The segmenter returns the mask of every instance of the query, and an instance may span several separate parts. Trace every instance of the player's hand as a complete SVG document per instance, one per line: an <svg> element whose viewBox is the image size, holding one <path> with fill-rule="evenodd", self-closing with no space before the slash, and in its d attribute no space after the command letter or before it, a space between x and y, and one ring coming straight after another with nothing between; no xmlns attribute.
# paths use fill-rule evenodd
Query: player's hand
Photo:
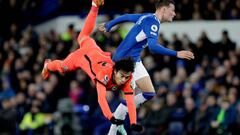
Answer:
<svg viewBox="0 0 240 135"><path fill-rule="evenodd" d="M178 51L177 54L178 59L179 58L191 60L194 59L194 54L190 51Z"/></svg>
<svg viewBox="0 0 240 135"><path fill-rule="evenodd" d="M107 32L105 25L107 23L102 23L98 26L98 30L102 32Z"/></svg>
<svg viewBox="0 0 240 135"><path fill-rule="evenodd" d="M121 125L125 122L124 121L119 119L117 119L113 116L110 120L112 124Z"/></svg>
<svg viewBox="0 0 240 135"><path fill-rule="evenodd" d="M139 124L131 124L130 129L137 132L141 132L143 130L143 126Z"/></svg>

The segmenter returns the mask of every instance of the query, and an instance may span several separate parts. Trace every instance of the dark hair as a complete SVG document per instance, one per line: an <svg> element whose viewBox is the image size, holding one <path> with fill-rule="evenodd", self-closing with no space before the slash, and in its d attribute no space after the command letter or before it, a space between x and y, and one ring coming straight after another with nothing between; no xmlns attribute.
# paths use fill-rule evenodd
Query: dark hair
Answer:
<svg viewBox="0 0 240 135"><path fill-rule="evenodd" d="M117 71L122 70L128 72L134 72L135 62L134 62L132 57L126 57L128 58L124 58L116 62L115 63L114 67L113 68Z"/></svg>
<svg viewBox="0 0 240 135"><path fill-rule="evenodd" d="M174 4L176 3L172 0L156 0L155 5L156 10L157 9L163 6L168 6L170 4Z"/></svg>

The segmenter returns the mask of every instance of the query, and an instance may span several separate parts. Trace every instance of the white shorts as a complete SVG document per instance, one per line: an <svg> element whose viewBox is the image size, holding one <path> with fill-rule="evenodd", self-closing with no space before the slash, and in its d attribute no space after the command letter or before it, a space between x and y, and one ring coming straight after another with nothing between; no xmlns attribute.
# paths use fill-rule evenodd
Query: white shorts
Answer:
<svg viewBox="0 0 240 135"><path fill-rule="evenodd" d="M132 82L133 88L136 88L136 84L135 81L147 76L149 76L148 72L147 71L142 62L142 61L134 63L136 64L135 67L133 75L133 79Z"/></svg>

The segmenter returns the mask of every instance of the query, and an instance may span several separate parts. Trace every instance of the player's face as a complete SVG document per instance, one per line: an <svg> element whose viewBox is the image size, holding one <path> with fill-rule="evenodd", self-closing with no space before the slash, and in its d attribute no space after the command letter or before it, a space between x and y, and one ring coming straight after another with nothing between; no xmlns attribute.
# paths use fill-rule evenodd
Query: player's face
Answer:
<svg viewBox="0 0 240 135"><path fill-rule="evenodd" d="M167 22L172 22L175 15L176 15L175 11L175 7L174 4L170 4L169 6L164 7L164 11L163 20Z"/></svg>
<svg viewBox="0 0 240 135"><path fill-rule="evenodd" d="M117 71L115 70L114 70L113 81L118 85L120 85L124 84L129 80L132 73L133 72L126 72L122 70Z"/></svg>

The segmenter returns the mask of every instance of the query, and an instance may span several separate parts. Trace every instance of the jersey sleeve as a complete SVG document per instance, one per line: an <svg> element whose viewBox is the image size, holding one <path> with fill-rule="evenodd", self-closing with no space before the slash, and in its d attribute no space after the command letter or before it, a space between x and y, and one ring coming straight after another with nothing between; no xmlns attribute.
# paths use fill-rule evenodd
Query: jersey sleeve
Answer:
<svg viewBox="0 0 240 135"><path fill-rule="evenodd" d="M106 88L102 83L96 82L97 91L98 97L98 102L100 106L105 117L110 120L112 116L113 116L108 104L106 97Z"/></svg>
<svg viewBox="0 0 240 135"><path fill-rule="evenodd" d="M136 108L134 100L134 94L125 93L125 97L129 114L130 123L132 124L136 124L136 118L137 120L136 115Z"/></svg>
<svg viewBox="0 0 240 135"><path fill-rule="evenodd" d="M109 80L109 78L110 74L109 74L108 70L103 70L99 72L98 71L98 75L97 73L95 79L96 83L96 87L98 96L98 102L100 106L105 117L110 120L112 116L112 113L109 107L106 97L106 86Z"/></svg>
<svg viewBox="0 0 240 135"><path fill-rule="evenodd" d="M112 27L120 23L127 22L131 22L136 23L138 19L143 15L141 14L127 14L120 16L106 23L105 26L107 31L110 31Z"/></svg>
<svg viewBox="0 0 240 135"><path fill-rule="evenodd" d="M177 52L173 50L166 48L162 45L158 43L158 34L160 27L159 22L155 19L151 17L148 17L144 19L141 24L143 30L147 37L147 39L148 47L151 53L155 53L160 54L171 56L176 56L177 54Z"/></svg>
<svg viewBox="0 0 240 135"><path fill-rule="evenodd" d="M137 120L136 115L136 107L134 101L134 94L133 90L131 86L131 80L133 79L130 79L125 85L123 89L123 90L125 97L127 105L129 112L128 110L129 114L130 122L132 124L136 124L136 118Z"/></svg>
<svg viewBox="0 0 240 135"><path fill-rule="evenodd" d="M160 27L159 22L155 19L151 17L147 17L143 19L141 25L142 28L144 33L146 34L147 38L151 38L149 37L153 38L158 39L158 34Z"/></svg>
<svg viewBox="0 0 240 135"><path fill-rule="evenodd" d="M147 39L148 47L150 52L153 53L165 55L172 56L177 56L177 52L173 50L166 48L160 44L159 44L157 39L153 38L152 39L151 37Z"/></svg>

